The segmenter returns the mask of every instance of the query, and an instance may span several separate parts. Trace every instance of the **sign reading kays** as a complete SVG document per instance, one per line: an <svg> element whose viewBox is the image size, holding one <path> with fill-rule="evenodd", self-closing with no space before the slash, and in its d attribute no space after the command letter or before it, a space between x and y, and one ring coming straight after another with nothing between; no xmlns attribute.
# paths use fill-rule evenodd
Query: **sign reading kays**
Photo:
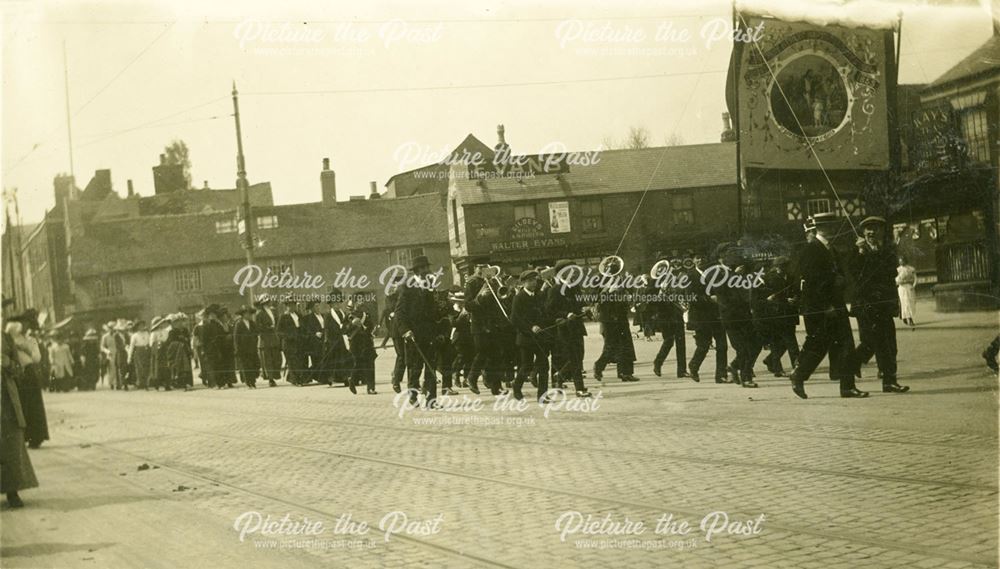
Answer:
<svg viewBox="0 0 1000 569"><path fill-rule="evenodd" d="M886 58L892 48L891 30L826 26L751 17L744 20L750 29L763 23L763 33L756 42L737 43L734 49L736 81L730 76L730 90L735 89L738 117L743 165L750 167L804 169L842 169L887 169L889 165L889 139L886 100Z"/></svg>

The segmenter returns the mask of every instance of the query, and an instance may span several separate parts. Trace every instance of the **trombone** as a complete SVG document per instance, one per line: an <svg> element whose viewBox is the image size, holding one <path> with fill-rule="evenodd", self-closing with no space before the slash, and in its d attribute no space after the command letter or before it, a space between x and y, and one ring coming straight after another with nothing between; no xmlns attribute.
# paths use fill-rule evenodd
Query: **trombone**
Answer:
<svg viewBox="0 0 1000 569"><path fill-rule="evenodd" d="M503 284L499 279L501 272L501 268L496 265L487 265L481 270L481 275L484 279L487 287L504 316L506 318L510 321L510 318L499 299L495 289L491 284L491 280L497 280L499 286Z"/></svg>

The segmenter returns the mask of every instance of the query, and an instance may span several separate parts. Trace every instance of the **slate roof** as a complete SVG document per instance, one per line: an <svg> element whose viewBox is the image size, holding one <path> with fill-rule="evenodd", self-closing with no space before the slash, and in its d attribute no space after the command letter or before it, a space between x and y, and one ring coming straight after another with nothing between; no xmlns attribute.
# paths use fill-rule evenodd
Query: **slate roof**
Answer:
<svg viewBox="0 0 1000 569"><path fill-rule="evenodd" d="M255 251L259 258L279 258L341 251L391 248L435 243L448 244L446 197L435 193L403 198L341 202L332 207L317 203L253 207L255 217L274 215L278 217L278 228L257 230L256 237L265 241L263 247ZM237 232L216 234L215 221L232 220L236 210L207 213L147 216L91 223L82 236L74 239L72 246L72 273L75 278L111 273L242 260L246 253L240 248Z"/></svg>
<svg viewBox="0 0 1000 569"><path fill-rule="evenodd" d="M991 73L1000 70L1000 36L993 36L982 45L931 83L927 90L932 91L942 86L955 82Z"/></svg>
<svg viewBox="0 0 1000 569"><path fill-rule="evenodd" d="M650 190L664 190L736 185L736 144L731 142L692 145L602 151L598 163L586 166L571 165L569 172L561 175L549 174L523 179L523 183L511 178L480 180L459 180L456 185L463 205L484 203L595 195L620 194L644 191L648 186Z"/></svg>
<svg viewBox="0 0 1000 569"><path fill-rule="evenodd" d="M158 215L207 212L211 210L219 211L237 208L240 201L239 192L235 189L190 189L149 196L142 196L138 198L140 215ZM250 203L254 206L268 206L273 205L272 189L269 182L250 185L249 190Z"/></svg>

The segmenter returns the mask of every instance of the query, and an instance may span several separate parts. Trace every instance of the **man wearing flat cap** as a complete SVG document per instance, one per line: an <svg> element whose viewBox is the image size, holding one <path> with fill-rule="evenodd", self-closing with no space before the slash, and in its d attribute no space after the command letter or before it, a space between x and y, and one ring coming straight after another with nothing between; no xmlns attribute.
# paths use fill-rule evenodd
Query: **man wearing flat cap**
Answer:
<svg viewBox="0 0 1000 569"><path fill-rule="evenodd" d="M899 315L899 303L895 280L898 255L885 238L886 222L884 218L873 216L863 220L860 225L862 236L857 238L855 251L851 259L851 274L854 286L851 313L858 321L859 343L856 354L859 364L866 363L875 355L883 391L887 393L905 393L910 389L897 383L897 348L894 318Z"/></svg>
<svg viewBox="0 0 1000 569"><path fill-rule="evenodd" d="M407 365L409 400L411 404L416 404L421 387L420 380L422 372L424 377L423 390L426 394L426 405L430 408L437 407L437 380L431 360L435 354L434 341L438 331L438 314L429 276L430 263L427 257L422 255L414 258L411 268L411 275L401 287L396 314L398 329L405 343L405 357Z"/></svg>
<svg viewBox="0 0 1000 569"><path fill-rule="evenodd" d="M840 381L840 396L846 398L864 398L869 394L857 389L854 382L857 365L853 337L845 301L846 278L832 243L836 230L843 221L832 213L822 213L809 217L804 227L806 232L815 231L815 239L807 243L801 251L799 261L799 272L801 279L801 309L806 329L806 337L797 365L790 375L793 391L798 398L807 399L804 384L825 357L829 354L830 366L830 379Z"/></svg>

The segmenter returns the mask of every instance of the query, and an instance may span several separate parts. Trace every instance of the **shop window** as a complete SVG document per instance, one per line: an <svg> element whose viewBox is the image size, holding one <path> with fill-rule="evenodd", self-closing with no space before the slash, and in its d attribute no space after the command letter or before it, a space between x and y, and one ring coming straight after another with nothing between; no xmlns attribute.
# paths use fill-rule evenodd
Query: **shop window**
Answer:
<svg viewBox="0 0 1000 569"><path fill-rule="evenodd" d="M215 230L217 234L234 233L237 231L237 221L234 219L228 219L226 220L219 220L215 222Z"/></svg>
<svg viewBox="0 0 1000 569"><path fill-rule="evenodd" d="M261 216L256 218L256 229L272 229L278 227L278 223L277 216L273 215L267 216Z"/></svg>

